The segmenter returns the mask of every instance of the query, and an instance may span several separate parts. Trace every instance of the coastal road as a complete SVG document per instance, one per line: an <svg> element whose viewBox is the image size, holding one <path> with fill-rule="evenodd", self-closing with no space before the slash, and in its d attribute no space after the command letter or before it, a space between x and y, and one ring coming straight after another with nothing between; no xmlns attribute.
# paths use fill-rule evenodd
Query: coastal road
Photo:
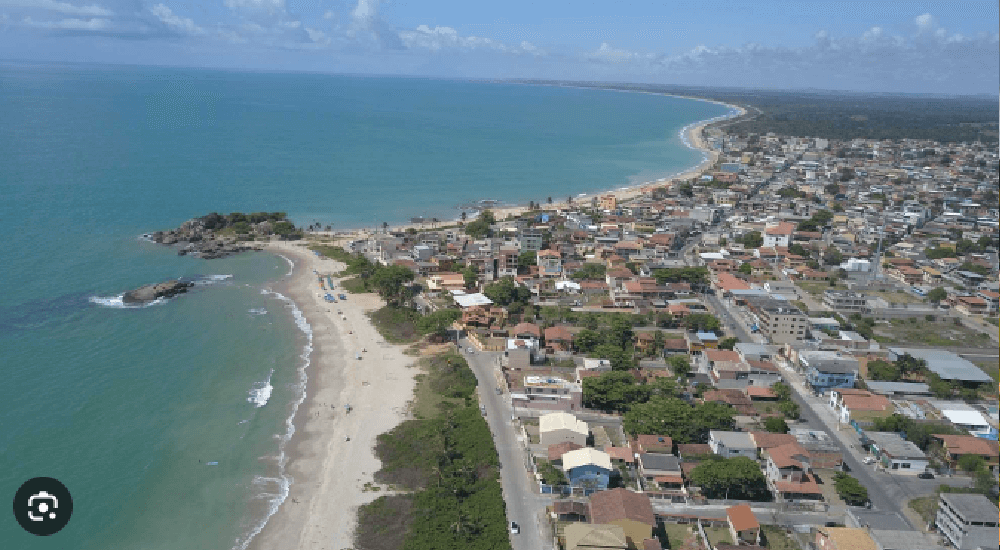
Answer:
<svg viewBox="0 0 1000 550"><path fill-rule="evenodd" d="M508 521L515 521L520 527L520 533L510 535L513 550L544 550L552 547L551 537L544 533L542 518L546 506L554 501L550 496L535 493L533 476L526 468L527 455L525 451L526 442L518 438L520 434L511 419L511 410L506 401L507 393L496 394L499 352L467 352L471 344L465 340L460 340L463 355L477 377L480 402L486 409L486 419L494 438L501 465L500 471Z"/></svg>

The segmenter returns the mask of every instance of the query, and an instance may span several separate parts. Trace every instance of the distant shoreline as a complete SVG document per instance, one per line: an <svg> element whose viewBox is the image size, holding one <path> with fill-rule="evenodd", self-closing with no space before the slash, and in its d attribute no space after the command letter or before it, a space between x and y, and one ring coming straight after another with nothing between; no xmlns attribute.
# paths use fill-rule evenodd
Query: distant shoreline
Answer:
<svg viewBox="0 0 1000 550"><path fill-rule="evenodd" d="M688 148L700 151L703 156L699 163L673 175L636 184L589 193L581 193L573 196L573 204L588 202L594 197L613 195L620 201L630 199L640 195L646 190L668 184L672 180L681 180L692 179L700 176L718 160L719 152L709 147L702 135L705 128L711 124L724 120L741 118L747 114L747 110L740 106L704 98L649 91L612 88L601 88L567 84L520 82L502 82L509 84L554 87L643 94L680 98L716 104L730 108L730 112L720 116L693 122L683 127L679 132L682 143ZM310 233L314 235L345 238L361 238L380 233L380 228L359 227L333 233L321 232ZM490 208L499 221L511 215L517 216L529 210L527 204L514 204ZM388 225L390 231L404 231L411 228L420 231L434 229L426 227L429 222ZM551 209L565 209L571 206L564 200L554 201L550 204L542 205ZM439 220L438 225L451 225L460 220L456 218L451 220Z"/></svg>

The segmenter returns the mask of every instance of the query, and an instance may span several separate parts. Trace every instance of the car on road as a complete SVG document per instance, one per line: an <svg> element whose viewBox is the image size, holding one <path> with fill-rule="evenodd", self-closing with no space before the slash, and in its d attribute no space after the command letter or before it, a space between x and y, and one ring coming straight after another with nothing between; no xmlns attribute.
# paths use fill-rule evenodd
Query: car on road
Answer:
<svg viewBox="0 0 1000 550"><path fill-rule="evenodd" d="M513 534L519 534L519 526L516 522L512 521L510 523L510 533Z"/></svg>
<svg viewBox="0 0 1000 550"><path fill-rule="evenodd" d="M863 460L864 464L871 464L875 462L876 460L874 457L870 456L866 456Z"/></svg>
<svg viewBox="0 0 1000 550"><path fill-rule="evenodd" d="M930 472L926 472L926 471L919 474L918 473L918 478L923 479L933 479L936 477Z"/></svg>
<svg viewBox="0 0 1000 550"><path fill-rule="evenodd" d="M474 348L470 347L467 348L467 353L472 354L474 354Z"/></svg>

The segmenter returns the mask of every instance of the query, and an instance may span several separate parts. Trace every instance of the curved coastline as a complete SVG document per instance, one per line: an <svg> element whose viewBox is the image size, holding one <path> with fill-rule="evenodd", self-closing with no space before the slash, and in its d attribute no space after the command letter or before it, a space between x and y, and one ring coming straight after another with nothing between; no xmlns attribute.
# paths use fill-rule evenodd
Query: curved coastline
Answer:
<svg viewBox="0 0 1000 550"><path fill-rule="evenodd" d="M677 135L686 147L702 152L702 160L690 167L668 176L635 184L605 190L574 195L573 201L587 201L600 196L613 195L620 201L633 198L654 187L662 186L676 179L692 179L701 175L718 160L719 153L708 145L702 134L707 126L719 121L741 117L747 115L747 110L740 106L709 99L665 93L637 90L629 90L609 88L594 88L570 85L532 83L516 83L523 85L568 88L672 97L716 104L730 109L726 114L693 122L681 128ZM492 209L499 219L512 215L520 215L528 210L528 205L524 204L499 205ZM341 236L365 236L371 234L367 228L354 228L336 233ZM427 229L426 224L412 223L389 225L391 231L401 231L410 228ZM564 209L571 206L564 201L555 201L546 207ZM318 235L333 235L319 231ZM457 217L449 222L459 221Z"/></svg>
<svg viewBox="0 0 1000 550"><path fill-rule="evenodd" d="M234 546L234 550L327 547L333 538L334 547L351 547L356 507L379 496L365 493L362 482L371 482L379 463L372 452L376 436L399 424L405 417L402 411L413 392L413 372L406 372L410 359L402 354L403 347L385 344L364 313L381 305L373 295L354 295L330 308L312 289L316 282L309 270L320 266L328 271L338 271L343 265L331 259L321 260L292 243L271 243L264 249L286 260L290 271L274 283L280 290L262 291L290 304L298 327L307 337L300 359L296 397L292 403L284 434L279 434L278 477L256 480L278 484L278 495L269 495L268 510ZM346 434L351 432L348 415L340 414L340 407L358 396L357 388L348 387L358 376L353 353L345 348L352 335L356 341L363 330L373 350L393 351L394 360L380 362L388 366L385 377L395 383L380 394L379 404L366 403L367 415L363 428L355 425L350 447L356 453L351 464L342 461ZM618 92L669 96L713 103L730 108L727 114L687 124L677 134L685 146L702 152L702 160L694 166L670 176L602 192L577 195L574 200L584 201L596 196L612 194L622 201L674 179L690 179L698 176L715 163L719 153L709 147L701 135L706 125L747 114L745 108L707 99L639 91L609 89ZM497 216L516 215L528 210L527 204L496 208ZM350 322L329 314L335 309L351 314ZM392 229L419 228L420 224L405 224ZM570 206L563 201L551 204L555 208ZM351 235L368 234L362 230L354 230ZM354 328L344 335L345 325ZM361 401L351 404L358 410Z"/></svg>

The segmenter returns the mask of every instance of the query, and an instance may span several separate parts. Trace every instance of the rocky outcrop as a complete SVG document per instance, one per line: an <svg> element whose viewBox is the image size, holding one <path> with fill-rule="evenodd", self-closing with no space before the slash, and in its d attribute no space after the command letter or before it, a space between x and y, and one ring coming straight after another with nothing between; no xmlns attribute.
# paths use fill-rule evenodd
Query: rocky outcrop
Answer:
<svg viewBox="0 0 1000 550"><path fill-rule="evenodd" d="M161 283L146 285L131 291L125 292L122 298L123 302L127 304L138 304L151 302L160 298L168 298L187 291L189 287L193 286L193 282L171 281Z"/></svg>
<svg viewBox="0 0 1000 550"><path fill-rule="evenodd" d="M285 219L284 213L257 213L247 215L236 213L225 216L213 213L206 216L189 220L174 230L157 232L144 235L148 240L161 244L179 246L178 254L210 259L220 258L236 253L263 249L254 241L267 240L273 237L288 239L301 237L301 232Z"/></svg>

